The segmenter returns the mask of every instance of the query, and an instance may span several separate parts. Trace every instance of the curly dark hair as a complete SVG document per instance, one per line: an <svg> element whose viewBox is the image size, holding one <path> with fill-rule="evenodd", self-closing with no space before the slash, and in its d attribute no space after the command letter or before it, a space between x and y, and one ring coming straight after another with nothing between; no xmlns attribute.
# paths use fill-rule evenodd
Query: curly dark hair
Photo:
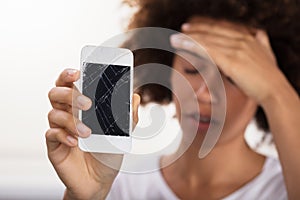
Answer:
<svg viewBox="0 0 300 200"><path fill-rule="evenodd" d="M300 13L299 0L204 0L124 0L128 5L137 9L128 26L129 29L144 27L161 27L180 31L181 25L187 21L191 16L201 16L215 19L226 20L236 23L265 30L268 34L275 55L280 68L299 95L300 89ZM162 50L154 49L142 49L134 52L135 58L135 66L147 63L160 63L168 66L172 66L173 54ZM170 90L159 85L151 84L140 87L137 91L142 97L142 104L149 102L166 103L172 101L172 94ZM267 132L269 131L269 126L263 109L259 106L255 116L258 127ZM129 47L135 44L133 40L126 43L125 46ZM168 38L161 38L162 42L169 42ZM139 78L147 78L147 72Z"/></svg>

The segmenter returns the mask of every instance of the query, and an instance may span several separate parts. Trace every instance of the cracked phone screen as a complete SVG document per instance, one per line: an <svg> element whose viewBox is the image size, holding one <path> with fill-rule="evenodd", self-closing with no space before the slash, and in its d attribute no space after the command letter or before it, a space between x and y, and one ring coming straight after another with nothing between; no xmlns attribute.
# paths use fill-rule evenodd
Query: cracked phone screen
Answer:
<svg viewBox="0 0 300 200"><path fill-rule="evenodd" d="M90 63L83 63L84 67L82 83L82 93L92 100L92 107L86 111L82 111L82 122L92 129L92 134L97 134L115 136L129 136L130 122L130 67L126 66L106 64Z"/></svg>

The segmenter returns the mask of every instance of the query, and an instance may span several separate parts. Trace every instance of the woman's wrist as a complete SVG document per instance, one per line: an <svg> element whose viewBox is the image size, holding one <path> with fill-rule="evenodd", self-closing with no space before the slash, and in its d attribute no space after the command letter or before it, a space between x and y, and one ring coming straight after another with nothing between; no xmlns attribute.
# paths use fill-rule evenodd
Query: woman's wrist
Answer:
<svg viewBox="0 0 300 200"><path fill-rule="evenodd" d="M269 92L265 97L260 103L260 104L265 111L266 112L273 109L278 106L283 106L285 107L290 105L289 102L299 101L299 97L297 93L294 89L286 79L285 76L282 81L277 80L277 83L272 85L272 87L269 91Z"/></svg>
<svg viewBox="0 0 300 200"><path fill-rule="evenodd" d="M64 195L63 200L104 200L106 197L108 192L102 192L104 191L99 189L99 191L97 193L93 194L84 195L80 196L73 194L70 190L69 191L66 187Z"/></svg>

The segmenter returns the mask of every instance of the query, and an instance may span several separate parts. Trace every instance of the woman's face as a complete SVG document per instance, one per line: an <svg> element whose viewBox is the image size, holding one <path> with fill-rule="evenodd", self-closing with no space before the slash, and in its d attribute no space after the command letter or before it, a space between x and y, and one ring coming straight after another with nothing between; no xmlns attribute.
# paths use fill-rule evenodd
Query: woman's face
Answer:
<svg viewBox="0 0 300 200"><path fill-rule="evenodd" d="M219 119L212 118L212 106L217 106L213 108L218 109L218 105L223 99L217 99L223 97L215 97L218 95L214 95L215 91L210 92L204 80L211 79L213 80L213 76L203 78L200 74L210 74L201 72L208 69L213 66L211 64L207 64L207 61L198 58L196 62L194 56L186 52L180 54L184 55L185 59L178 55L175 55L173 62L173 67L174 71L171 76L171 82L173 93L173 97L176 108L176 113L183 131L183 137L188 137L196 132L196 138L198 138L199 142L202 142L205 135L209 127L219 125L222 123ZM236 85L222 75L222 79L225 89L226 97L226 115L223 129L217 145L229 142L237 138L243 138L243 134L248 124L253 117L257 107L256 103L245 95ZM186 84L183 84L182 78L191 86L191 90L184 88ZM194 59L191 63L189 58ZM178 74L182 75L180 80Z"/></svg>

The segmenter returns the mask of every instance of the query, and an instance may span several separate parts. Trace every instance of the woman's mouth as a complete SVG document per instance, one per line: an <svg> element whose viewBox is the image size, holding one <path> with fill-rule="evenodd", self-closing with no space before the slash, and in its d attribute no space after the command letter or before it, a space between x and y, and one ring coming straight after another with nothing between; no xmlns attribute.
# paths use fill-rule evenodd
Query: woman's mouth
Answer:
<svg viewBox="0 0 300 200"><path fill-rule="evenodd" d="M188 114L187 116L189 120L188 119L189 123L193 126L195 126L201 131L207 131L210 125L212 125L216 123L217 122L213 119L212 119L210 115L204 115L197 113L191 113L193 114Z"/></svg>

